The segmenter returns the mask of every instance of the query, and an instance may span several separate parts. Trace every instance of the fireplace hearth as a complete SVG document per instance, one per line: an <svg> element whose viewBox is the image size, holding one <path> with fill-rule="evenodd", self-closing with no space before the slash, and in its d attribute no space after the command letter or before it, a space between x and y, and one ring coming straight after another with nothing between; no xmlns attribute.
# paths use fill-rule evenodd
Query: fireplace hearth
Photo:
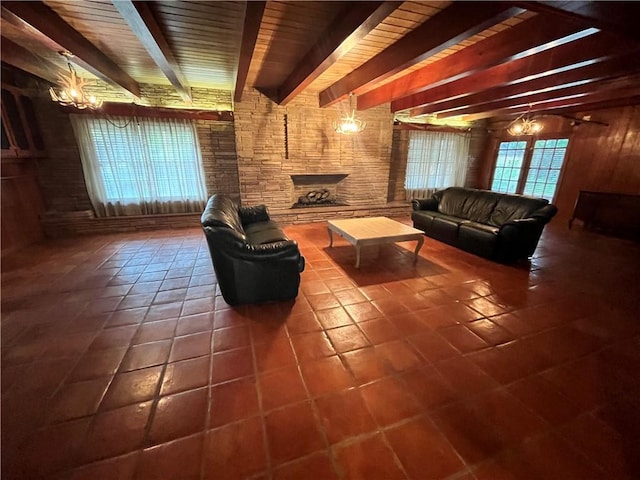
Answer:
<svg viewBox="0 0 640 480"><path fill-rule="evenodd" d="M331 193L329 189L323 188L324 189L312 190L299 197L297 202L292 205L292 208L301 208L323 206L328 206L332 205L337 206L343 206L348 204L339 202L334 194Z"/></svg>

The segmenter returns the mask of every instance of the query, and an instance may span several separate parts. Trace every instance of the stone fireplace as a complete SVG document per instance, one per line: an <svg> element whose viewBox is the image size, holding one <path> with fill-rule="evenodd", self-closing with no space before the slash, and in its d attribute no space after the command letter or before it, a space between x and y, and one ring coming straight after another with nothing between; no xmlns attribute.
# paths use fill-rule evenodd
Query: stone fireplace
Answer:
<svg viewBox="0 0 640 480"><path fill-rule="evenodd" d="M344 199L345 194L344 189L340 187L340 182L346 178L349 174L345 173L317 173L312 174L290 174L293 185L292 192L292 208L308 208L321 206L342 205L347 205Z"/></svg>

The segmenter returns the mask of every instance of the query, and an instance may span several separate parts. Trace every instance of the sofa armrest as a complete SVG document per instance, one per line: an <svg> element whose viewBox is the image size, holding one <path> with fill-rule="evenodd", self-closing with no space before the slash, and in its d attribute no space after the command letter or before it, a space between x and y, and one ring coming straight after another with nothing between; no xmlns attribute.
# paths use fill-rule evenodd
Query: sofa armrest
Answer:
<svg viewBox="0 0 640 480"><path fill-rule="evenodd" d="M412 207L413 211L423 210L438 211L438 200L434 198L429 198L427 199L412 199L411 204L412 202Z"/></svg>
<svg viewBox="0 0 640 480"><path fill-rule="evenodd" d="M270 217L267 207L264 205L260 205L256 206L246 207L241 207L237 210L242 224L246 225L258 222L269 221Z"/></svg>

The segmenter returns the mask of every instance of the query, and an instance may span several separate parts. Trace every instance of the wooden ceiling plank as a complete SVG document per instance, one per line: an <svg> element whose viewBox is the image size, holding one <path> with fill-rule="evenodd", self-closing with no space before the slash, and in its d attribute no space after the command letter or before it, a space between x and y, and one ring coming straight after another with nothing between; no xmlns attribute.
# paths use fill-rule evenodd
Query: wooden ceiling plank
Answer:
<svg viewBox="0 0 640 480"><path fill-rule="evenodd" d="M487 38L389 83L357 97L358 110L363 110L440 85L452 79L459 79L486 68L533 53L544 45L576 33L586 28L583 23L542 15L538 15L515 26Z"/></svg>
<svg viewBox="0 0 640 480"><path fill-rule="evenodd" d="M600 91L592 92L588 94L576 95L570 97L539 102L530 106L528 105L520 105L509 108L483 112L461 117L465 121L475 121L481 119L501 116L504 115L515 115L530 112L532 113L543 112L547 114L552 110L561 108L576 107L593 103L598 103L610 101L635 98L640 96L640 90L636 84L629 87Z"/></svg>
<svg viewBox="0 0 640 480"><path fill-rule="evenodd" d="M340 80L321 92L319 96L320 106L327 107L345 98L352 92L358 94L364 93L366 88L426 59L431 56L464 40L520 12L509 4L497 2L456 2L439 12L386 49Z"/></svg>
<svg viewBox="0 0 640 480"><path fill-rule="evenodd" d="M128 0L114 0L113 4L157 65L185 102L192 103L191 91L180 68L171 48L157 20L150 7L150 3Z"/></svg>
<svg viewBox="0 0 640 480"><path fill-rule="evenodd" d="M251 61L256 44L257 38L266 4L266 1L247 1L243 29L238 68L234 94L234 102L240 102L242 97L242 92L245 85Z"/></svg>
<svg viewBox="0 0 640 480"><path fill-rule="evenodd" d="M448 116L456 116L462 114L460 109L502 99L514 98L545 89L553 89L562 88L568 84L576 82L591 82L608 78L613 78L637 71L640 67L636 62L639 52L635 51L609 60L588 65L574 69L510 85L488 89L471 95L441 102L437 102L413 109L409 112L411 117L440 112L446 112Z"/></svg>
<svg viewBox="0 0 640 480"><path fill-rule="evenodd" d="M59 81L59 76L67 73L54 64L30 52L26 49L7 38L2 37L1 44L1 60L6 63L52 83L55 84Z"/></svg>
<svg viewBox="0 0 640 480"><path fill-rule="evenodd" d="M633 1L608 1L604 2L592 1L559 1L517 1L513 3L529 10L544 13L553 14L566 18L576 18L587 21L596 28L614 33L624 35L630 38L640 39L640 31L637 25L640 14L640 3Z"/></svg>
<svg viewBox="0 0 640 480"><path fill-rule="evenodd" d="M25 32L47 45L57 50L67 50L74 55L72 61L99 78L111 84L124 89L136 97L140 97L140 89L138 83L82 35L68 24L49 7L40 1L31 2L2 2L2 17L14 24L22 22L22 27Z"/></svg>
<svg viewBox="0 0 640 480"><path fill-rule="evenodd" d="M640 78L636 75L632 75L616 79L608 79L600 80L586 84L574 85L536 93L523 97L502 99L478 105L474 105L458 111L441 113L437 114L437 118L448 118L453 116L466 115L478 113L485 111L493 111L505 108L513 108L519 106L526 106L540 102L586 94L590 94L596 91L602 91L626 87L637 86L640 93Z"/></svg>
<svg viewBox="0 0 640 480"><path fill-rule="evenodd" d="M567 70L580 67L582 63L587 62L594 63L612 58L622 51L632 51L637 49L637 43L632 41L626 42L613 37L605 32L599 32L594 34L566 44L561 45L550 50L495 66L461 79L419 93L395 100L391 102L391 110L395 112L453 98L465 96L498 86L503 86L527 80L531 77L540 77L553 74L555 70Z"/></svg>
<svg viewBox="0 0 640 480"><path fill-rule="evenodd" d="M375 2L356 2L352 3L338 15L337 20L330 25L324 33L319 36L319 40L295 68L278 89L278 100L279 105L285 105L290 101L350 50L392 12L401 5L402 1L377 1Z"/></svg>

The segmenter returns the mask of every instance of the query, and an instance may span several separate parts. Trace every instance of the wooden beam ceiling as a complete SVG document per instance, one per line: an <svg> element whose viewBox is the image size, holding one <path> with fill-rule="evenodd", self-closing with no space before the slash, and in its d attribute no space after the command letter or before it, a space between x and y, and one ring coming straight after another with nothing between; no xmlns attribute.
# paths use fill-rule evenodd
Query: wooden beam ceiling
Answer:
<svg viewBox="0 0 640 480"><path fill-rule="evenodd" d="M410 117L416 117L421 115L437 113L440 118L442 112L446 112L447 116L454 116L462 114L461 110L468 107L502 99L514 99L544 90L553 90L566 87L577 82L592 82L609 78L614 78L640 70L640 66L636 61L640 51L635 51L612 59L549 75L505 86L492 88L473 94L444 101L431 103L411 110Z"/></svg>
<svg viewBox="0 0 640 480"><path fill-rule="evenodd" d="M31 2L2 2L2 17L6 20L22 29L27 34L37 39L49 47L59 51L65 50L70 52L74 55L72 61L99 78L113 85L124 89L136 97L140 96L139 84L111 60L107 56L67 23L50 8L39 0Z"/></svg>
<svg viewBox="0 0 640 480"><path fill-rule="evenodd" d="M113 0L113 4L120 13L138 39L161 70L185 102L192 103L191 91L180 68L171 48L156 18L151 9L151 3L128 0Z"/></svg>
<svg viewBox="0 0 640 480"><path fill-rule="evenodd" d="M417 28L408 33L401 39L320 93L319 100L321 107L327 107L345 98L351 93L362 94L375 82L379 82L444 50L502 21L515 15L521 11L507 3L495 2L455 2L450 6L439 12Z"/></svg>
<svg viewBox="0 0 640 480"><path fill-rule="evenodd" d="M1 47L1 60L6 63L54 84L59 81L59 76L68 73L61 69L56 65L36 55L9 39L2 37L0 45Z"/></svg>
<svg viewBox="0 0 640 480"><path fill-rule="evenodd" d="M546 101L542 101L532 105L517 105L512 107L489 111L463 116L463 120L468 121L475 121L481 119L500 116L521 114L529 112L533 113L540 112L550 113L547 111L578 107L581 108L588 108L592 104L601 104L606 105L606 102L618 100L625 104L633 104L637 98L640 98L640 91L636 83L629 87L598 91L592 91L586 94L580 94L564 98L557 98Z"/></svg>
<svg viewBox="0 0 640 480"><path fill-rule="evenodd" d="M459 80L409 96L391 102L391 110L395 112L445 100L468 95L497 86L504 86L551 74L559 70L568 70L582 66L586 63L597 63L614 57L622 51L635 51L638 47L636 42L625 42L604 32L599 32L567 44L556 47L551 50L496 66Z"/></svg>
<svg viewBox="0 0 640 480"><path fill-rule="evenodd" d="M640 2L634 1L559 1L517 1L513 3L529 10L544 13L553 14L567 18L581 19L588 22L596 28L614 33L622 34L631 38L640 39L640 31L638 27L638 20L640 16Z"/></svg>
<svg viewBox="0 0 640 480"><path fill-rule="evenodd" d="M363 110L443 84L448 81L460 79L481 70L512 60L540 52L550 45L555 45L559 40L573 35L585 30L587 26L583 22L570 21L552 16L538 15L511 28L500 32L411 73L357 97L358 110Z"/></svg>
<svg viewBox="0 0 640 480"><path fill-rule="evenodd" d="M247 1L243 29L235 87L234 92L234 102L240 102L242 98L242 94L246 81L251 61L255 47L264 11L266 5L266 1Z"/></svg>
<svg viewBox="0 0 640 480"><path fill-rule="evenodd" d="M285 105L290 101L330 67L360 41L391 13L403 3L400 1L370 1L366 2L352 2L339 14L336 21L329 26L323 34L319 36L319 40L301 61L277 90L277 97L275 101L281 105Z"/></svg>
<svg viewBox="0 0 640 480"><path fill-rule="evenodd" d="M585 84L566 86L560 88L539 92L516 98L499 99L483 104L474 105L452 112L438 113L437 118L447 118L453 116L466 115L509 108L525 107L529 105L551 100L564 98L575 97L581 95L589 94L596 90L600 92L613 89L630 87L639 85L640 78L636 75L613 79L605 79Z"/></svg>

